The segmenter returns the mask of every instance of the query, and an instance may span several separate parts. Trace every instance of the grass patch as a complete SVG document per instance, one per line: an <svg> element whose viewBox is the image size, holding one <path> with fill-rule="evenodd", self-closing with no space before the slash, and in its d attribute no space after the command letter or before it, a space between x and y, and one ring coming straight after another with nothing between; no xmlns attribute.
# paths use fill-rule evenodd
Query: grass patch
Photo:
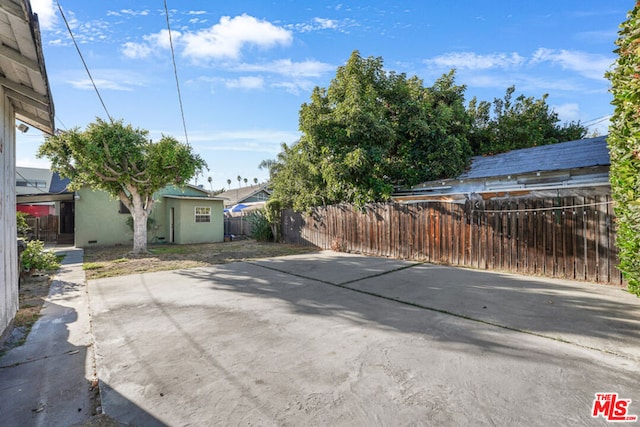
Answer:
<svg viewBox="0 0 640 427"><path fill-rule="evenodd" d="M166 245L168 246L154 247L149 250L152 254L183 254L191 252L190 248L186 247L182 245ZM192 246L194 245L189 245Z"/></svg>
<svg viewBox="0 0 640 427"><path fill-rule="evenodd" d="M129 248L117 247L98 247L86 248L84 252L84 268L87 280L158 271L165 271L207 266L232 262L313 252L317 251L317 248L270 242L257 242L253 240L240 240L240 241L187 245L160 244L147 246L150 253L136 256L124 256Z"/></svg>
<svg viewBox="0 0 640 427"><path fill-rule="evenodd" d="M86 262L84 263L83 264L83 269L86 270L96 270L100 269L104 267L104 264L100 262Z"/></svg>

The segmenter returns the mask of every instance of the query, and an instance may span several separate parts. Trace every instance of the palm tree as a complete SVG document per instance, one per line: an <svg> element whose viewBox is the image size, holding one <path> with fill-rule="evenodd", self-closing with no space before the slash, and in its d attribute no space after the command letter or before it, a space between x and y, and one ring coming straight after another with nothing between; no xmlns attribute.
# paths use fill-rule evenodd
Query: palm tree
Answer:
<svg viewBox="0 0 640 427"><path fill-rule="evenodd" d="M246 179L245 177L243 180L245 184L245 187L247 185L248 181L247 177Z"/></svg>
<svg viewBox="0 0 640 427"><path fill-rule="evenodd" d="M232 181L231 179L227 179L227 183L229 187L230 190L230 186Z"/></svg>
<svg viewBox="0 0 640 427"><path fill-rule="evenodd" d="M207 179L207 180L210 185L210 189L213 193L212 182L213 181L211 176L210 175Z"/></svg>
<svg viewBox="0 0 640 427"><path fill-rule="evenodd" d="M258 184L258 178L254 178L253 180L254 184Z"/></svg>
<svg viewBox="0 0 640 427"><path fill-rule="evenodd" d="M267 169L269 172L269 177L271 180L272 176L272 172L277 163L277 161L273 159L264 159L266 160L262 160L258 167L260 170Z"/></svg>
<svg viewBox="0 0 640 427"><path fill-rule="evenodd" d="M239 174L237 177L238 184L239 182L239 188L241 183L242 178Z"/></svg>

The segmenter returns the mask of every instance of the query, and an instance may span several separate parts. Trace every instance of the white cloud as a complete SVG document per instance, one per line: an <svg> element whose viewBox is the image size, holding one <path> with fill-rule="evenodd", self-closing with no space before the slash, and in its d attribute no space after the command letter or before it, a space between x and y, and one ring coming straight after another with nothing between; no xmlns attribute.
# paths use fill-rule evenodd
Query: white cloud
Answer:
<svg viewBox="0 0 640 427"><path fill-rule="evenodd" d="M41 28L45 30L50 30L54 28L57 21L56 8L55 8L53 0L31 0L32 11L38 15L38 20Z"/></svg>
<svg viewBox="0 0 640 427"><path fill-rule="evenodd" d="M266 129L256 129L254 130L222 131L210 132L190 132L189 138L192 143L197 146L198 151L206 152L209 151L219 151L260 152L272 154L276 154L280 152L281 143L292 143L300 138L300 134L296 132Z"/></svg>
<svg viewBox="0 0 640 427"><path fill-rule="evenodd" d="M550 108L555 111L558 115L561 121L564 122L577 121L580 117L580 111L578 103L567 103L560 105L554 105Z"/></svg>
<svg viewBox="0 0 640 427"><path fill-rule="evenodd" d="M245 76L235 79L229 79L225 80L226 87L231 89L238 88L249 90L254 89L260 89L264 87L264 78L257 76Z"/></svg>
<svg viewBox="0 0 640 427"><path fill-rule="evenodd" d="M337 21L329 19L321 18L315 17L317 18L314 18L315 23L322 29L335 29L339 26L338 25Z"/></svg>
<svg viewBox="0 0 640 427"><path fill-rule="evenodd" d="M149 14L149 10L135 11L131 9L122 9L120 12L125 15L136 16L146 16Z"/></svg>
<svg viewBox="0 0 640 427"><path fill-rule="evenodd" d="M604 74L612 64L614 60L610 57L602 55L578 51L559 50L540 48L532 55L531 63L536 64L544 62L549 62L555 65L559 65L562 69L574 71L587 78L599 80L604 78Z"/></svg>
<svg viewBox="0 0 640 427"><path fill-rule="evenodd" d="M286 92L290 93L294 95L299 95L302 93L310 93L316 85L314 82L308 80L300 79L295 79L291 81L274 83L272 86L278 88L282 88L286 90Z"/></svg>
<svg viewBox="0 0 640 427"><path fill-rule="evenodd" d="M99 90L133 91L132 87L128 85L124 85L120 82L112 80L102 79L94 79L95 84ZM70 84L75 88L82 90L94 90L93 84L90 79L86 78L87 79L75 80L70 80L66 82Z"/></svg>
<svg viewBox="0 0 640 427"><path fill-rule="evenodd" d="M452 52L431 59L425 60L425 64L441 68L474 69L513 68L518 67L522 65L526 62L525 58L517 53L496 53L483 55L472 52Z"/></svg>
<svg viewBox="0 0 640 427"><path fill-rule="evenodd" d="M169 32L166 28L156 33L143 36L144 42L139 43L131 42L127 42L122 45L122 51L125 56L130 58L137 59L146 58L159 49L170 49L170 41ZM174 43L180 38L181 33L177 31L171 31L171 38Z"/></svg>
<svg viewBox="0 0 640 427"><path fill-rule="evenodd" d="M239 71L262 72L266 72L283 75L299 77L318 77L330 71L334 71L336 67L332 65L314 60L308 60L300 62L294 62L289 59L283 59L266 63L258 64L251 64L243 63L233 68Z"/></svg>
<svg viewBox="0 0 640 427"><path fill-rule="evenodd" d="M334 30L345 33L349 27L352 27L357 25L354 20L348 19L338 20L316 17L310 22L301 23L285 26L288 28L301 33L325 30Z"/></svg>
<svg viewBox="0 0 640 427"><path fill-rule="evenodd" d="M96 86L100 90L131 91L140 86L145 86L146 82L145 76L137 73L133 73L126 70L116 69L97 69L92 71L93 78ZM94 90L93 86L89 78L81 77L68 79L67 83L71 84L74 88L82 90Z"/></svg>
<svg viewBox="0 0 640 427"><path fill-rule="evenodd" d="M127 42L123 44L122 51L125 56L129 58L135 59L144 58L148 57L153 51L149 45L142 43Z"/></svg>
<svg viewBox="0 0 640 427"><path fill-rule="evenodd" d="M145 16L149 15L149 10L145 10L137 11L130 9L122 9L118 11L115 11L111 10L107 11L107 16L124 16L122 15L135 17L140 16Z"/></svg>
<svg viewBox="0 0 640 427"><path fill-rule="evenodd" d="M219 59L224 58L235 59L239 58L244 47L253 45L263 48L269 48L279 45L288 46L292 41L291 32L281 27L276 26L266 21L257 19L248 15L244 14L232 18L228 16L222 17L218 23L209 28L193 33L187 33L183 34L184 55L195 59L214 58Z"/></svg>

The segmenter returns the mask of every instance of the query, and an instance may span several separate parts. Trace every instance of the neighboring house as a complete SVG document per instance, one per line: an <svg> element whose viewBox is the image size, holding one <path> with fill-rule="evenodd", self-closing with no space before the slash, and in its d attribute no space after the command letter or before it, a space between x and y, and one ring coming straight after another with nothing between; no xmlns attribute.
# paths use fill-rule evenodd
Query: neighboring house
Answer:
<svg viewBox="0 0 640 427"><path fill-rule="evenodd" d="M268 187L269 183L263 183L250 186L233 189L217 194L216 196L225 199L224 206L228 213L233 214L242 211L248 211L257 209L263 207L265 202L269 199L271 193ZM243 209L235 209L233 207L238 207Z"/></svg>
<svg viewBox="0 0 640 427"><path fill-rule="evenodd" d="M609 171L610 159L605 136L516 150L491 156L478 156L472 158L470 168L455 179L449 179L426 182L408 189L396 191L393 196L393 200L399 202L415 202L431 200L453 200L509 198L518 197L535 197L590 196L610 194Z"/></svg>
<svg viewBox="0 0 640 427"><path fill-rule="evenodd" d="M223 209L223 200L218 197L211 197L208 191L190 185L180 188L170 185L153 195L157 200L149 217L148 228L148 242L153 243L174 243L178 244L222 242L224 238ZM75 196L75 246L82 247L97 245L132 245L133 231L126 221L131 217L127 209L121 202L102 191L95 191L87 187L78 191Z"/></svg>
<svg viewBox="0 0 640 427"><path fill-rule="evenodd" d="M0 63L0 241L0 338L4 335L13 320L18 308L18 257L16 239L17 234L15 209L16 193L16 145L15 141L16 119L24 123L21 126L24 132L29 125L51 135L54 131L54 108L46 72L37 16L32 11L29 1L0 0Z"/></svg>
<svg viewBox="0 0 640 427"><path fill-rule="evenodd" d="M48 242L52 242L70 244L74 244L74 193L67 190L69 179L63 179L58 174L48 169L16 167L16 207L17 211L25 212L32 217L28 222L34 233L34 238Z"/></svg>

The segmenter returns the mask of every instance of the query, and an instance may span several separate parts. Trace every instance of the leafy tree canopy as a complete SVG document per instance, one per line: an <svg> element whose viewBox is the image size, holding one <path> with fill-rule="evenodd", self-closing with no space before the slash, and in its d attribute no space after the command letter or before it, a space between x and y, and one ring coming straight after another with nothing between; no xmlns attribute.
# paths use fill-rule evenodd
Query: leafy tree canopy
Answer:
<svg viewBox="0 0 640 427"><path fill-rule="evenodd" d="M520 95L514 99L515 86L511 86L506 91L504 98L495 98L493 102L483 101L478 102L475 97L469 102L468 111L473 123L469 138L474 155L496 154L516 149L580 139L586 135L588 129L577 122L572 122L559 125L559 119L557 113L550 108L546 102L547 94L539 99Z"/></svg>
<svg viewBox="0 0 640 427"><path fill-rule="evenodd" d="M96 122L89 124L83 132L77 128L48 138L39 148L38 157L48 157L52 164L52 169L71 180L69 188L75 191L85 185L104 191L117 198L131 211L134 223L134 253L146 252L146 222L154 203L152 194L169 184L184 185L197 173L207 166L204 160L194 153L189 145L178 142L174 137L164 136L156 143L149 140L147 131L124 125L122 121L106 122L97 117Z"/></svg>
<svg viewBox="0 0 640 427"><path fill-rule="evenodd" d="M453 71L437 80L432 87L426 89L420 79L383 70L382 58L363 58L355 50L346 64L338 68L336 75L328 88L315 87L310 102L302 105L300 112L301 139L291 147L284 146L273 169L272 184L275 197L286 206L292 206L298 210L305 210L313 206L345 202L361 206L369 202L389 199L395 185L412 185L421 181L456 175L467 165L470 152L467 136L470 124L464 105L464 86L455 86Z"/></svg>

